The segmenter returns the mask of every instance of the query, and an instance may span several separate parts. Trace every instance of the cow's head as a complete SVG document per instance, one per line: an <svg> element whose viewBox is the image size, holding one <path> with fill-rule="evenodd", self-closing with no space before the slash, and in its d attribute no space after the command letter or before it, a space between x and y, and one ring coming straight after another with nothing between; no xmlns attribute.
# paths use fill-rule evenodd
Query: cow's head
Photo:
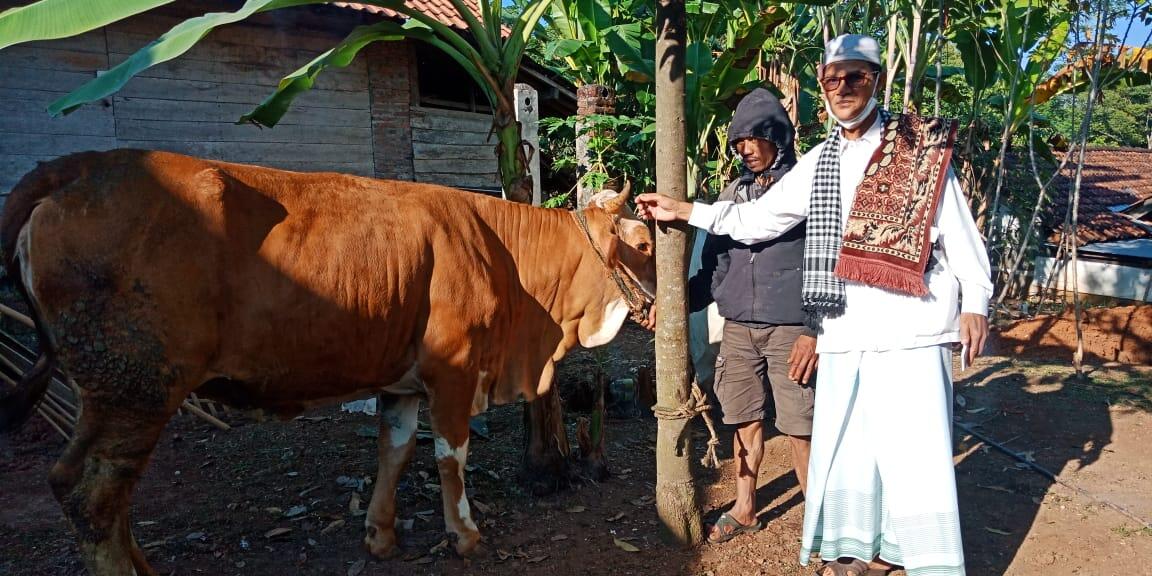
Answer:
<svg viewBox="0 0 1152 576"><path fill-rule="evenodd" d="M577 214L577 218L582 220L593 248L606 266L613 284L612 290L619 292L632 315L637 320L645 314L655 298L656 272L652 234L647 225L638 219L627 205L631 184L626 182L623 192L605 190L593 196L583 214ZM581 342L586 346L596 344L587 342Z"/></svg>

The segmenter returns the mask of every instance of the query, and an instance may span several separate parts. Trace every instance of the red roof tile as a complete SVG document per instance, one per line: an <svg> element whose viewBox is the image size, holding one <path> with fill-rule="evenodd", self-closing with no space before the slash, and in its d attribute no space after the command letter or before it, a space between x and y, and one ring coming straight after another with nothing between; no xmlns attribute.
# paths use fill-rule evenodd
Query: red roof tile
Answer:
<svg viewBox="0 0 1152 576"><path fill-rule="evenodd" d="M1087 149L1081 184L1078 239L1080 245L1092 243L1144 238L1152 238L1152 230L1135 222L1133 218L1113 210L1120 205L1126 207L1152 198L1152 149L1098 147ZM1048 240L1054 242L1059 241L1059 233L1075 177L1075 159L1071 159L1052 196L1051 222L1054 228Z"/></svg>
<svg viewBox="0 0 1152 576"><path fill-rule="evenodd" d="M446 25L461 30L468 30L468 26L449 0L405 0L406 5L432 17ZM333 5L364 11L375 14L379 14L391 18L407 18L393 10L372 5L348 2L334 2ZM477 0L463 0L471 11L478 19L481 12Z"/></svg>

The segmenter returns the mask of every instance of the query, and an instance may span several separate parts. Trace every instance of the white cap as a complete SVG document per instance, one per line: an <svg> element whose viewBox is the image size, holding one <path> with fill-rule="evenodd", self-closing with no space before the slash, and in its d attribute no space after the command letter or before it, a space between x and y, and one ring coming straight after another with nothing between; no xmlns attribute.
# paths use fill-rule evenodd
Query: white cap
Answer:
<svg viewBox="0 0 1152 576"><path fill-rule="evenodd" d="M869 36L856 34L844 34L829 41L825 48L824 63L825 65L837 62L854 60L868 62L881 67L881 53L879 45L876 40Z"/></svg>

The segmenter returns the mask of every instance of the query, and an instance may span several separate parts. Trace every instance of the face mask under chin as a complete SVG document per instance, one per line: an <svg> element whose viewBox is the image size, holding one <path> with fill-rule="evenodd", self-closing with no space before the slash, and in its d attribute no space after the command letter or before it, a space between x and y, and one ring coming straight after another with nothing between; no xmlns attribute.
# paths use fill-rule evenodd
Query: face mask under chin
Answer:
<svg viewBox="0 0 1152 576"><path fill-rule="evenodd" d="M833 111L829 102L825 99L824 103L826 111L842 128L851 130L861 125L876 108L877 104L874 96L869 98L868 103L860 113L851 119L844 120L839 118Z"/></svg>

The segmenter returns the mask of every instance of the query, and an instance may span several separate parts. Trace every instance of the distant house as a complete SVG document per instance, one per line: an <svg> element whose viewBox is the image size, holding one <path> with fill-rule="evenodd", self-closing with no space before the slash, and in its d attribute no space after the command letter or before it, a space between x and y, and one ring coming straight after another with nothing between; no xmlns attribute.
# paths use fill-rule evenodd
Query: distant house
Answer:
<svg viewBox="0 0 1152 576"><path fill-rule="evenodd" d="M1129 148L1111 148L1099 147L1087 149L1080 193L1077 241L1079 247L1077 273L1080 292L1125 300L1152 302L1152 150ZM1073 186L1074 170L1067 170L1061 179L1048 222L1048 243L1036 260L1036 286L1042 286L1053 275L1057 262L1055 257L1068 198L1067 192ZM1072 270L1062 269L1053 280L1053 286L1059 290L1072 291Z"/></svg>
<svg viewBox="0 0 1152 576"><path fill-rule="evenodd" d="M205 157L306 171L338 171L363 175L437 183L473 189L499 190L491 112L480 90L456 64L431 46L407 40L373 44L347 68L331 69L321 75L314 89L298 98L279 126L269 130L234 122L269 95L280 79L331 47L356 26L399 17L393 12L349 2L278 10L214 31L185 55L141 73L116 94L59 119L51 119L44 110L49 103L121 61L183 19L208 12L236 10L243 3L236 0L190 0L175 3L74 38L16 46L0 51L0 196L6 196L18 179L40 161L77 151L129 147L168 150ZM541 116L575 113L573 88L526 61L519 80L538 89ZM408 0L408 4L459 30L467 28L448 0ZM0 11L29 1L0 0Z"/></svg>

